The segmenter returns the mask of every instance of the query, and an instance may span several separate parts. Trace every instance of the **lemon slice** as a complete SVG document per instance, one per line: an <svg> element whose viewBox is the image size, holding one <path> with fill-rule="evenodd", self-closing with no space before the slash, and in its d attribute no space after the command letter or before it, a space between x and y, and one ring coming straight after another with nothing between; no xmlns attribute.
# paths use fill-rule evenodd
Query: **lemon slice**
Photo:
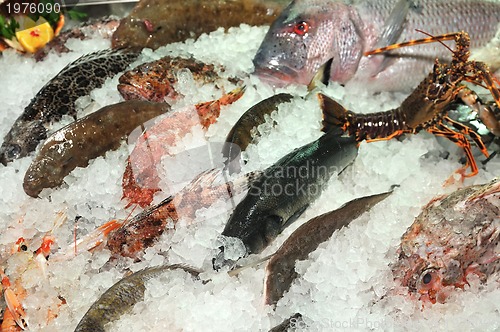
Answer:
<svg viewBox="0 0 500 332"><path fill-rule="evenodd" d="M23 30L16 32L16 37L18 41L27 52L33 53L37 50L42 47L51 40L52 40L54 36L54 32L52 28L48 22Z"/></svg>

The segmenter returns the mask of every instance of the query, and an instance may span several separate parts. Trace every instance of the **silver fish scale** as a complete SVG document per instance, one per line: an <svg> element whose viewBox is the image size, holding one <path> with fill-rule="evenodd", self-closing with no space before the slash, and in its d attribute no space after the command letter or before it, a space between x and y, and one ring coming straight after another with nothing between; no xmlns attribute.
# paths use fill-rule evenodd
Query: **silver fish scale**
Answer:
<svg viewBox="0 0 500 332"><path fill-rule="evenodd" d="M500 22L500 4L486 1L475 1L465 0L451 1L425 0L417 2L417 6L410 9L406 21L406 25L397 42L400 42L428 37L415 29L419 29L433 35L439 35L463 30L469 33L471 40L471 49L486 45L494 37ZM443 61L451 61L451 52L439 43L433 43L402 48L389 52L394 55L412 54L428 60L424 61L417 59L394 60L387 69L383 68L376 78L382 88L389 90L400 90L406 88L411 88L428 74L436 57ZM395 0L389 1L364 1L357 5L362 22L372 22L374 29L381 28L396 2ZM374 48L377 36L382 32L378 30L377 35L366 38L365 52ZM366 81L366 73L357 72L353 80ZM370 58L362 57L359 67L370 62ZM449 46L454 47L454 42L448 42Z"/></svg>

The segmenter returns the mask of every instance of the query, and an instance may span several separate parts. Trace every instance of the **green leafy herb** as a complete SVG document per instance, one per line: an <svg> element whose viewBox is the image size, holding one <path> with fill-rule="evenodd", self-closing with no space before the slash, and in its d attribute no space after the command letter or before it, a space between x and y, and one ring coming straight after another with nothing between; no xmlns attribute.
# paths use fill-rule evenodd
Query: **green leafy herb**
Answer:
<svg viewBox="0 0 500 332"><path fill-rule="evenodd" d="M12 39L15 35L15 30L20 27L19 26L18 22L13 18L10 19L10 21L6 18L1 15L0 16L0 36L4 37L8 39Z"/></svg>
<svg viewBox="0 0 500 332"><path fill-rule="evenodd" d="M85 13L77 11L72 9L73 10L69 10L67 13L70 19L77 20L81 20L85 19L88 15Z"/></svg>

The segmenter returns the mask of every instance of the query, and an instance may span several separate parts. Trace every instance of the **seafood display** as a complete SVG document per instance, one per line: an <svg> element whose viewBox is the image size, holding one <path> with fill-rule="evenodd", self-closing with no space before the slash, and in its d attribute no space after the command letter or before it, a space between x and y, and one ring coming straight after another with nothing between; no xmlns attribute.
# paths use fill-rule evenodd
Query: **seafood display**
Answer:
<svg viewBox="0 0 500 332"><path fill-rule="evenodd" d="M15 153L33 142L32 152L0 164L0 274L2 285L0 330L61 331L231 331L430 330L438 324L443 331L475 330L490 331L497 329L499 285L498 214L500 207L498 136L500 125L500 94L495 59L488 61L469 53L471 45L483 45L487 36L499 27L490 20L497 11L500 1L419 1L355 2L295 0L287 10L290 22L279 21L272 27L241 24L224 30L227 19L250 20L264 12L250 13L258 3L268 10L266 20L284 7L281 1L208 1L204 12L196 1L154 6L159 0L144 0L123 24L127 30L120 37L127 44L140 33L137 46L150 42L152 48L129 54L111 48L111 40L90 28L59 35L63 53L50 50L42 61L8 48L0 56L2 75L0 129L4 149ZM266 35L285 25L303 40L319 43L316 23L338 6L341 16L347 10L359 36L363 36L360 59L353 77L339 85L330 73L347 54L335 54L324 62L309 85L286 84L293 69L283 68L284 87L277 87L258 67L259 52L271 45ZM425 69L427 77L409 97L378 80L384 75L398 77L401 89L407 87L399 71L414 52L434 60L434 69ZM323 30L334 31L342 47L353 36L350 25L338 18ZM422 32L408 32L411 26L427 31L432 20L443 23L426 38L392 44ZM307 52L306 61L314 58L315 45L302 46L292 37L293 58ZM175 32L183 38L195 38L158 47ZM483 51L497 54L500 33ZM290 55L282 41L273 54ZM451 18L464 32L446 28ZM416 80L417 64L404 74ZM128 105L146 105L143 116ZM465 165L461 172L442 185L452 172ZM17 117L20 130L8 133ZM380 82L373 94L370 81ZM203 29L183 34L199 24ZM283 58L274 58L274 65L281 65ZM73 88L80 80L85 89ZM229 8L243 8L236 14Z"/></svg>
<svg viewBox="0 0 500 332"><path fill-rule="evenodd" d="M43 143L34 160L26 172L23 184L23 188L28 195L35 197L45 188L52 188L61 184L65 176L77 167L86 167L91 159L104 155L107 151L117 149L133 130L148 120L170 111L170 106L165 103L155 103L144 101L127 101L107 106L87 116L82 118L55 132Z"/></svg>
<svg viewBox="0 0 500 332"><path fill-rule="evenodd" d="M276 304L278 301L289 288L292 282L297 276L295 269L295 264L297 260L304 260L322 243L329 239L335 231L347 226L351 221L355 219L391 194L390 192L364 197L356 199L345 204L340 208L316 217L303 224L285 241L277 252L273 254L266 267L266 272L264 296L266 304Z"/></svg>
<svg viewBox="0 0 500 332"><path fill-rule="evenodd" d="M197 37L204 33L213 31L220 27L227 28L237 26L242 23L254 25L270 24L284 7L287 1L281 0L253 0L249 1L243 0L191 0L187 1L157 0L140 1L128 16L122 20L121 24L113 35L112 42L114 48L124 48L141 49L146 47L154 49L167 44Z"/></svg>
<svg viewBox="0 0 500 332"><path fill-rule="evenodd" d="M450 194L435 198L426 205L410 227L402 237L398 252L399 256L398 262L391 266L396 282L409 289L410 294L423 301L438 302L444 303L454 288L462 288L473 280L472 274L483 283L491 276L500 270L500 254L499 250L500 232L500 181L496 179L486 184L467 187L458 190Z"/></svg>
<svg viewBox="0 0 500 332"><path fill-rule="evenodd" d="M475 61L469 61L469 48L470 40L467 33L461 32L406 43L395 47L431 42L441 39L445 40L454 39L456 43L456 49L453 53L453 59L450 65L436 61L433 71L397 109L369 114L357 114L347 110L332 99L322 94L318 94L324 113L324 124L326 128L335 127L340 127L351 135L355 135L358 141L366 140L373 141L388 139L407 133L417 133L423 129L435 135L446 137L464 149L467 157L467 163L464 168L457 171L464 176L474 176L479 172L471 150L471 146L465 135L469 136L474 141L485 156L489 156L486 148L479 135L467 127L453 120L447 116L447 108L449 104L457 99L459 92L465 87L459 84L466 81L479 85L483 84L491 93L496 103L500 108L500 91L486 64ZM468 175L464 172L469 166L472 170ZM379 51L390 49L389 46ZM449 128L454 126L456 130Z"/></svg>
<svg viewBox="0 0 500 332"><path fill-rule="evenodd" d="M450 59L450 53L440 45L428 45L399 50L382 57L365 57L363 53L375 48L399 41L421 38L416 29L423 29L430 34L437 35L447 32L465 30L471 35L473 48L481 47L493 38L500 22L500 6L499 2L461 0L455 1L425 0L411 5L405 19L386 22L397 0L371 1L360 1L352 2L336 0L294 0L289 5L272 24L254 59L255 73L267 81L278 86L291 83L308 84L321 65L333 58L330 69L330 80L344 84L351 81L363 82L365 88L373 91L404 90L411 89L429 73L435 58ZM400 32L394 41L391 34L385 35L384 31Z"/></svg>
<svg viewBox="0 0 500 332"><path fill-rule="evenodd" d="M195 277L201 272L194 270L194 269L180 265L169 265L165 266L151 267L134 273L125 277L111 287L92 305L76 327L75 332L94 332L105 331L105 325L117 319L126 312L131 310L132 306L143 299L145 290L145 282L150 279L158 276L170 270L180 269L185 271Z"/></svg>
<svg viewBox="0 0 500 332"><path fill-rule="evenodd" d="M112 76L123 70L133 61L137 58L138 54L121 51L104 50L82 56L67 66L41 89L24 111L16 120L10 130L4 138L0 151L0 162L5 165L15 159L26 156L35 149L40 142L47 138L47 127L56 121L60 120L63 115L76 116L75 102L78 98L86 95L94 89L101 86L107 78Z"/></svg>
<svg viewBox="0 0 500 332"><path fill-rule="evenodd" d="M356 141L351 137L340 137L338 131L332 130L318 139L291 152L265 170L259 179L252 184L246 196L235 208L223 231L222 236L239 240L243 246L244 255L259 253L265 248L287 227L296 220L321 193L330 178L335 172L339 174L350 164L354 161L357 155ZM227 259L225 255L225 245L220 247L220 252L213 260L214 269L219 269L223 266L232 265L236 259Z"/></svg>
<svg viewBox="0 0 500 332"><path fill-rule="evenodd" d="M128 159L126 168L123 177L123 197L129 199L129 205L134 204L138 204L143 207L149 205L153 199L153 195L159 190L158 185L159 179L157 175L157 166L160 162L162 157L171 154L170 149L175 146L177 141L188 133L194 126L199 125L206 129L217 120L221 110L221 106L227 105L232 103L239 99L244 93L244 88L237 88L217 100L201 103L178 110L156 120L156 123L146 130L139 138L135 146Z"/></svg>

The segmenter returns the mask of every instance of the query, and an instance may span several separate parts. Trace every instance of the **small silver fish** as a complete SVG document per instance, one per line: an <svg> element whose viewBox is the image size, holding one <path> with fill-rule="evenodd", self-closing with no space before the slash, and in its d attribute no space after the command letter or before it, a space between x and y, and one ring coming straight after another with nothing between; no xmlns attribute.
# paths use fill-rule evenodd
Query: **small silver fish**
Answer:
<svg viewBox="0 0 500 332"><path fill-rule="evenodd" d="M145 282L160 275L169 270L181 269L196 277L202 272L193 268L177 264L175 265L165 265L147 268L134 273L120 280L110 288L93 304L80 321L74 332L105 332L105 325L111 322L118 320L122 315L131 310L134 305L144 299L145 286Z"/></svg>
<svg viewBox="0 0 500 332"><path fill-rule="evenodd" d="M276 304L278 301L289 288L298 274L295 270L295 265L297 260L305 260L312 251L316 250L319 245L329 239L335 231L340 229L345 226L375 205L389 196L393 191L354 199L338 209L325 213L310 220L299 227L292 234L272 256L266 267L266 271L264 295L266 304Z"/></svg>
<svg viewBox="0 0 500 332"><path fill-rule="evenodd" d="M327 60L333 58L330 70L330 80L344 84L350 81L362 82L367 89L375 91L390 90L399 91L412 89L431 70L434 59L441 56L443 61L451 59L451 53L440 45L435 44L423 45L402 49L380 56L363 57L363 53L378 47L394 43L424 37L414 29L421 29L428 33L435 35L464 30L470 34L473 48L483 46L495 36L500 20L500 3L476 0L423 0L419 1L399 0L411 2L409 8L394 0L369 1L363 0L294 0L272 24L254 59L255 73L270 83L279 86L293 83L308 84L313 76Z"/></svg>

